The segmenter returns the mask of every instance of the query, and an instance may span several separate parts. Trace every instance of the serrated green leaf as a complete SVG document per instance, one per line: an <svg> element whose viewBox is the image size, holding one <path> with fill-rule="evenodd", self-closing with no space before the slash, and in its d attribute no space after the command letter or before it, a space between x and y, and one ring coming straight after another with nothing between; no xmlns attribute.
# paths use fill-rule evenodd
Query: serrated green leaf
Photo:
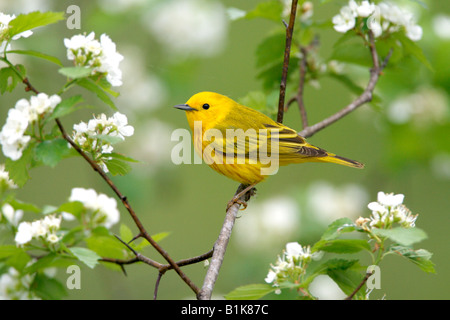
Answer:
<svg viewBox="0 0 450 320"><path fill-rule="evenodd" d="M110 144L115 144L123 141L123 138L122 138L118 136L113 136L106 134L98 134L96 135L92 135L92 138L95 138L101 140Z"/></svg>
<svg viewBox="0 0 450 320"><path fill-rule="evenodd" d="M10 37L14 37L13 36L28 30L54 23L64 19L64 12L46 12L42 13L37 11L26 14L21 14L19 15L9 23L10 28L8 32Z"/></svg>
<svg viewBox="0 0 450 320"><path fill-rule="evenodd" d="M117 153L112 152L114 153L109 154L109 156L115 159L131 162L135 163L139 163L140 161L124 155Z"/></svg>
<svg viewBox="0 0 450 320"><path fill-rule="evenodd" d="M410 39L402 32L398 32L393 34L391 36L400 41L404 49L404 53L406 54L410 54L413 56L426 66L430 71L434 71L433 68L428 60L424 54L422 48L419 47L415 42Z"/></svg>
<svg viewBox="0 0 450 320"><path fill-rule="evenodd" d="M415 264L424 271L428 273L435 273L434 263L431 261L432 253L424 249L413 250L413 249L409 247L399 246L392 246L389 250L389 252L393 252L407 259Z"/></svg>
<svg viewBox="0 0 450 320"><path fill-rule="evenodd" d="M114 159L106 161L105 162L105 163L109 171L113 176L120 175L125 175L129 172L131 171L131 166L127 163L123 161L122 161Z"/></svg>
<svg viewBox="0 0 450 320"><path fill-rule="evenodd" d="M252 284L239 287L224 296L228 300L254 300L259 299L270 293L275 291L277 289L267 284Z"/></svg>
<svg viewBox="0 0 450 320"><path fill-rule="evenodd" d="M124 242L128 243L133 237L133 233L132 233L130 228L126 225L122 223L119 230L120 237Z"/></svg>
<svg viewBox="0 0 450 320"><path fill-rule="evenodd" d="M353 221L351 219L347 218L343 218L336 220L329 225L327 229L323 234L321 238L323 240L333 240L340 236L343 233L351 232L355 230L355 225Z"/></svg>
<svg viewBox="0 0 450 320"><path fill-rule="evenodd" d="M42 257L41 257L32 264L26 267L25 272L29 274L32 274L50 267L61 267L61 268L70 266L74 264L73 258L68 259L68 258L62 256L55 253L51 253L47 255Z"/></svg>
<svg viewBox="0 0 450 320"><path fill-rule="evenodd" d="M41 209L35 205L30 203L26 203L18 200L17 199L13 199L8 203L16 210L22 210L26 212L40 213L41 211Z"/></svg>
<svg viewBox="0 0 450 320"><path fill-rule="evenodd" d="M52 167L54 167L68 154L70 150L67 141L62 138L55 138L57 139L43 141L36 146L35 151L36 160L41 161L45 165Z"/></svg>
<svg viewBox="0 0 450 320"><path fill-rule="evenodd" d="M15 161L14 161L9 158L6 159L5 164L5 168L9 174L9 178L14 181L15 184L19 187L23 187L30 177L28 173L28 165L33 159L34 143L30 143L23 152L21 158Z"/></svg>
<svg viewBox="0 0 450 320"><path fill-rule="evenodd" d="M271 0L273 1L268 1L259 3L254 9L248 12L245 16L245 18L249 19L258 18L263 18L268 19L274 21L278 23L281 21L281 16L283 8L281 2L276 0Z"/></svg>
<svg viewBox="0 0 450 320"><path fill-rule="evenodd" d="M47 120L48 121L58 118L62 117L71 113L78 109L77 104L78 104L84 101L81 95L75 95L63 100L56 106L51 115Z"/></svg>
<svg viewBox="0 0 450 320"><path fill-rule="evenodd" d="M69 248L69 251L79 260L87 265L91 269L95 267L99 262L98 260L102 258L95 252L89 249L81 247L71 247L73 248Z"/></svg>
<svg viewBox="0 0 450 320"><path fill-rule="evenodd" d="M12 67L7 67L0 69L0 93L2 94L6 92L6 91L11 92L12 92L17 85L17 84L22 82L22 81L21 77L16 73L19 72L24 78L26 72L24 66L22 65L18 65L14 66L15 70L12 69Z"/></svg>
<svg viewBox="0 0 450 320"><path fill-rule="evenodd" d="M84 204L78 201L74 201L72 202L68 202L61 205L58 209L58 211L62 212L66 212L71 214L78 218L82 215L81 214L85 209Z"/></svg>
<svg viewBox="0 0 450 320"><path fill-rule="evenodd" d="M58 72L63 75L71 79L78 79L88 77L91 75L93 69L91 68L80 66L76 66L72 67L64 67L59 69Z"/></svg>
<svg viewBox="0 0 450 320"><path fill-rule="evenodd" d="M31 258L26 251L22 248L19 249L21 250L16 251L8 257L8 258L5 262L7 265L13 267L20 272L22 271L31 260Z"/></svg>
<svg viewBox="0 0 450 320"><path fill-rule="evenodd" d="M342 254L349 253L355 253L364 250L370 251L371 250L370 246L366 240L354 239L340 239L336 240L321 240L314 245L311 252L320 251L330 252Z"/></svg>
<svg viewBox="0 0 450 320"><path fill-rule="evenodd" d="M331 55L329 60L336 60L341 62L345 62L353 64L361 65L365 67L372 66L372 59L369 50L360 43L344 43L334 47Z"/></svg>
<svg viewBox="0 0 450 320"><path fill-rule="evenodd" d="M421 241L427 238L427 234L422 230L418 228L414 227L415 228L409 228L398 227L390 229L381 229L373 228L372 231L375 235L389 238L391 240L396 243L400 244L404 246L409 246L413 244Z"/></svg>
<svg viewBox="0 0 450 320"><path fill-rule="evenodd" d="M114 237L110 235L94 235L86 239L86 243L89 249L90 249L100 256L105 257L112 258L121 259L125 258L129 250L119 241Z"/></svg>
<svg viewBox="0 0 450 320"><path fill-rule="evenodd" d="M114 103L105 91L99 86L97 84L86 78L82 78L77 81L78 85L94 93L97 97L114 110L118 110L117 109Z"/></svg>
<svg viewBox="0 0 450 320"><path fill-rule="evenodd" d="M264 39L258 46L256 50L256 67L262 67L271 63L283 61L283 56L285 45L285 37L286 37L284 33L276 33Z"/></svg>
<svg viewBox="0 0 450 320"><path fill-rule="evenodd" d="M21 251L23 251L23 249L14 245L1 245L0 248L0 259L3 259L11 256L20 252Z"/></svg>
<svg viewBox="0 0 450 320"><path fill-rule="evenodd" d="M364 277L358 272L354 271L351 269L344 269L346 270L338 269L329 269L327 274L339 287L346 295L351 295L354 291L362 281ZM364 299L364 295L362 290L360 290L355 294L354 299Z"/></svg>
<svg viewBox="0 0 450 320"><path fill-rule="evenodd" d="M35 276L31 286L31 290L39 297L45 300L58 300L64 298L67 294L64 285L57 280L49 277L44 274L39 273Z"/></svg>
<svg viewBox="0 0 450 320"><path fill-rule="evenodd" d="M63 65L59 59L53 56L42 53L37 51L31 50L10 50L12 51L7 51L7 54L11 53L15 54L19 54L32 56L36 57L49 61L62 67Z"/></svg>

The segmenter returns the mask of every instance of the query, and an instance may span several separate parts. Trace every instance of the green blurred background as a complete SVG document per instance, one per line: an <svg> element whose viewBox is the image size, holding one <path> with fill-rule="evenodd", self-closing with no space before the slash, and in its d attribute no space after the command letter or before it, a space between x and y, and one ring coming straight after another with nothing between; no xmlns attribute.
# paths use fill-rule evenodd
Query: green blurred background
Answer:
<svg viewBox="0 0 450 320"><path fill-rule="evenodd" d="M432 261L436 264L436 274L427 274L400 257L388 256L381 265L381 289L373 293L373 298L402 299L450 299L449 211L450 163L450 128L449 124L450 64L447 59L450 48L450 3L445 1L398 1L412 8L424 30L423 38L419 43L433 67L431 71L412 58L399 62L396 67L386 69L376 90L382 101L374 105L367 105L310 138L308 142L344 156L366 163L364 170L324 164L307 164L281 168L278 174L259 186L257 195L238 219L214 292L214 298L219 298L242 284L263 283L270 265L288 242L297 241L304 245L315 243L329 223L340 217L370 216L367 203L376 201L377 191L405 194L405 205L420 216L415 224L427 232L428 239L416 245L433 253ZM211 249L217 237L225 215L225 207L237 188L237 183L219 175L205 165L174 165L171 161L171 149L177 142L171 141L171 132L177 128L188 128L185 115L172 107L200 91L216 91L238 100L251 91L261 90L262 84L257 78L255 51L261 41L281 25L262 19L229 21L225 13L229 6L250 11L260 0L187 1L108 0L84 1L0 1L0 11L17 14L37 10L65 11L71 3L81 7L81 30L69 30L63 22L36 30L32 37L14 42L15 48L35 49L58 57L68 66L63 39L83 32L109 35L125 58L121 64L124 85L119 88L118 108L135 128L135 134L118 147L120 151L141 161L128 176L112 178L127 197L150 233L171 232L160 244L176 260L196 256ZM67 200L73 187L92 188L112 196L111 192L95 172L80 158L70 158L54 168L41 167L31 170L31 179L17 194L18 199L40 205L59 205ZM93 270L82 266L81 290L68 290L68 299L151 299L158 271L143 264L127 266L128 276L100 265ZM305 100L310 123L317 122L348 104L354 97L345 87L325 77L320 83L306 86ZM31 81L39 90L50 94L58 90L65 80L51 63L31 58L15 57L14 61L25 64ZM174 272L168 272L162 279L158 296L161 300L194 298L193 293ZM74 123L90 120L92 113L114 113L92 95L85 95L94 108L80 111L62 121L69 132ZM314 16L329 21L346 1L314 1ZM320 30L319 54L324 63L329 58L333 44L340 35L330 28ZM3 124L8 109L27 94L18 87L14 92L1 97L0 119ZM198 286L202 284L206 269L202 263L182 269ZM317 282L317 292L325 292L323 297L342 298L341 294L324 278ZM364 86L369 70L347 66L343 69L358 83ZM302 130L298 109L293 106L285 115L285 125ZM121 222L136 230L126 211L121 208ZM144 253L156 260L164 262L153 249L147 248ZM64 284L67 275L59 269L58 277ZM294 90L297 82L287 84Z"/></svg>

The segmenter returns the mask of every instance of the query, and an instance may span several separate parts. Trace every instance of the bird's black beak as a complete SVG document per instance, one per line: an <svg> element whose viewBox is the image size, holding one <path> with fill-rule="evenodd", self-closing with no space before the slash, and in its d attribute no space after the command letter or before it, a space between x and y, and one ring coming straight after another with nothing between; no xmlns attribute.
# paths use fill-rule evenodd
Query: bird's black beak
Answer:
<svg viewBox="0 0 450 320"><path fill-rule="evenodd" d="M175 108L186 111L193 111L197 110L191 107L187 104L178 104L180 105L175 105L174 108Z"/></svg>

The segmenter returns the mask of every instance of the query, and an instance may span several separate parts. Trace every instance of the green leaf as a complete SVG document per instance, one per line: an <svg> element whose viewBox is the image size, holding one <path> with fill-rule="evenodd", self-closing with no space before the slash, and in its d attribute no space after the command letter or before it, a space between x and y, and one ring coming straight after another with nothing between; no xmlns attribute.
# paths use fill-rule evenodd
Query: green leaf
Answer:
<svg viewBox="0 0 450 320"><path fill-rule="evenodd" d="M64 12L46 12L42 13L37 11L26 14L21 14L14 19L9 23L10 28L8 32L10 37L31 29L38 27L43 26L50 24L55 23L61 20L64 20Z"/></svg>
<svg viewBox="0 0 450 320"><path fill-rule="evenodd" d="M3 259L19 253L22 251L23 251L23 249L14 245L3 245L1 246L0 247L0 259Z"/></svg>
<svg viewBox="0 0 450 320"><path fill-rule="evenodd" d="M154 235L152 235L153 240L157 242L159 242L161 241L165 238L170 235L170 232L161 232L159 233L158 233Z"/></svg>
<svg viewBox="0 0 450 320"><path fill-rule="evenodd" d="M272 292L273 292L277 289L268 284L252 284L239 287L224 296L228 300L254 300L259 299Z"/></svg>
<svg viewBox="0 0 450 320"><path fill-rule="evenodd" d="M5 263L10 266L13 267L20 272L22 271L31 260L31 258L23 248L19 248L21 249L14 252L14 253L9 256Z"/></svg>
<svg viewBox="0 0 450 320"><path fill-rule="evenodd" d="M365 66L365 67L372 66L372 59L369 50L361 43L342 43L342 44L335 46L329 59L332 60L337 60L343 62Z"/></svg>
<svg viewBox="0 0 450 320"><path fill-rule="evenodd" d="M344 269L346 270L338 269L329 269L327 274L339 287L346 295L350 295L358 286L362 281L364 277L360 273L355 271L351 269ZM360 290L355 294L354 299L364 299L363 290Z"/></svg>
<svg viewBox="0 0 450 320"><path fill-rule="evenodd" d="M104 257L120 259L126 258L126 253L130 251L119 241L114 237L110 235L94 235L86 239L86 243L89 249L90 249L94 252L100 256Z"/></svg>
<svg viewBox="0 0 450 320"><path fill-rule="evenodd" d="M103 141L112 145L123 141L123 138L122 138L118 136L113 136L106 134L99 134L95 135L92 135L92 138L95 138Z"/></svg>
<svg viewBox="0 0 450 320"><path fill-rule="evenodd" d="M109 156L115 159L131 162L135 163L139 163L141 161L123 155L118 153L114 153L114 152L110 154L109 155Z"/></svg>
<svg viewBox="0 0 450 320"><path fill-rule="evenodd" d="M258 46L256 50L256 67L261 67L272 63L277 62L283 61L283 55L285 47L285 33L276 33L264 39Z"/></svg>
<svg viewBox="0 0 450 320"><path fill-rule="evenodd" d="M283 61L278 62L280 63L276 63L258 73L257 78L263 80L263 86L264 90L269 91L276 88L279 89L282 73L283 65ZM296 70L299 62L299 58L292 56L291 55L289 63L289 70ZM295 72L288 72L288 78L287 80L289 84L289 80Z"/></svg>
<svg viewBox="0 0 450 320"><path fill-rule="evenodd" d="M102 258L95 252L89 249L80 247L71 247L73 248L69 248L69 251L79 260L84 263L90 268L94 268L99 262L98 260Z"/></svg>
<svg viewBox="0 0 450 320"><path fill-rule="evenodd" d="M125 175L129 172L131 171L131 166L125 162L119 160L114 159L106 161L105 162L106 166L111 174L114 176L119 175Z"/></svg>
<svg viewBox="0 0 450 320"><path fill-rule="evenodd" d="M281 16L283 8L281 2L277 0L273 0L271 1L263 2L258 4L254 9L248 12L245 16L245 18L249 19L256 18L263 18L268 19L274 21L278 23L281 21Z"/></svg>
<svg viewBox="0 0 450 320"><path fill-rule="evenodd" d="M93 69L91 68L80 66L75 66L73 67L67 67L61 68L57 71L61 74L69 78L74 79L78 79L88 77L91 75Z"/></svg>
<svg viewBox="0 0 450 320"><path fill-rule="evenodd" d="M29 274L32 274L43 270L47 268L54 267L66 268L67 267L74 264L73 258L67 258L62 256L55 253L51 253L47 255L42 257L41 257L35 262L27 267L26 266L25 272Z"/></svg>
<svg viewBox="0 0 450 320"><path fill-rule="evenodd" d="M52 115L49 117L47 121L49 121L69 114L73 112L78 109L79 109L76 105L84 101L81 95L75 95L63 100L57 105L53 111Z"/></svg>
<svg viewBox="0 0 450 320"><path fill-rule="evenodd" d="M35 205L30 203L26 203L18 200L17 199L13 199L8 203L16 210L22 210L26 212L40 213L41 211L41 209Z"/></svg>
<svg viewBox="0 0 450 320"><path fill-rule="evenodd" d="M119 230L120 238L127 243L133 238L133 233L132 233L130 228L126 225L122 223Z"/></svg>
<svg viewBox="0 0 450 320"><path fill-rule="evenodd" d="M33 283L32 281L31 287L32 291L39 297L45 300L57 300L61 299L67 295L64 285L57 280L49 277L44 274L38 273L34 278Z"/></svg>
<svg viewBox="0 0 450 320"><path fill-rule="evenodd" d="M389 251L400 255L404 257L415 264L424 271L428 273L435 273L434 263L431 261L432 253L424 249L413 250L412 248L401 246L392 246Z"/></svg>
<svg viewBox="0 0 450 320"><path fill-rule="evenodd" d="M55 138L57 139L43 141L36 146L35 151L35 155L37 160L42 162L43 164L51 167L55 167L70 151L67 141L62 138Z"/></svg>
<svg viewBox="0 0 450 320"><path fill-rule="evenodd" d="M391 36L400 41L404 49L404 53L406 54L410 54L413 56L426 66L430 71L434 71L433 68L428 60L424 54L422 49L413 41L406 36L403 32L399 32L392 34L393 35Z"/></svg>
<svg viewBox="0 0 450 320"><path fill-rule="evenodd" d="M337 220L336 220L329 225L327 229L323 234L321 238L323 240L333 240L340 236L343 233L351 232L355 230L356 230L355 224L354 223L351 219L347 218L342 218Z"/></svg>
<svg viewBox="0 0 450 320"><path fill-rule="evenodd" d="M15 161L14 161L9 158L6 159L5 164L5 168L9 174L9 178L14 181L15 184L19 187L23 187L30 177L28 173L28 164L32 162L33 158L33 153L34 143L30 143L27 147L23 152L21 158Z"/></svg>
<svg viewBox="0 0 450 320"><path fill-rule="evenodd" d="M77 84L86 89L96 94L99 99L101 100L114 110L118 110L117 109L113 102L106 92L99 86L97 84L86 78L82 78L77 81Z"/></svg>
<svg viewBox="0 0 450 320"><path fill-rule="evenodd" d="M340 239L336 240L321 240L314 245L311 252L320 251L330 252L342 254L349 253L355 253L364 250L370 251L371 250L370 246L366 240L354 239Z"/></svg>
<svg viewBox="0 0 450 320"><path fill-rule="evenodd" d="M59 212L66 212L71 214L78 218L82 217L81 216L81 214L85 209L84 204L78 201L74 201L72 202L68 202L61 205L58 209Z"/></svg>
<svg viewBox="0 0 450 320"><path fill-rule="evenodd" d="M372 231L375 235L389 238L391 240L394 242L404 246L409 246L413 244L421 241L427 238L427 234L422 230L418 228L414 227L415 228L409 228L397 227L390 229L381 229L373 228Z"/></svg>
<svg viewBox="0 0 450 320"><path fill-rule="evenodd" d="M63 65L59 59L53 56L42 53L37 51L31 50L10 50L12 51L7 51L8 55L10 53L27 55L37 57L51 62L60 66L64 66Z"/></svg>
<svg viewBox="0 0 450 320"><path fill-rule="evenodd" d="M15 68L15 70L11 67L7 67L0 69L0 93L3 94L7 91L12 92L17 85L17 84L22 82L22 78L16 73L18 72L23 77L25 77L26 72L24 66L22 65L17 65L13 67Z"/></svg>

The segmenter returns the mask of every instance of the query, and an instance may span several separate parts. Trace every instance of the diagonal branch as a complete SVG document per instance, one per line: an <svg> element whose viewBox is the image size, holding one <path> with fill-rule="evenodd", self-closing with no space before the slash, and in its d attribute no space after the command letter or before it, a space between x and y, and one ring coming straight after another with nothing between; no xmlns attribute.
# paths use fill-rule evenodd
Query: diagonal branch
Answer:
<svg viewBox="0 0 450 320"><path fill-rule="evenodd" d="M373 32L369 30L369 49L371 54L373 66L370 71L370 77L367 85L363 93L348 105L333 115L311 126L304 128L299 134L304 137L307 138L342 118L367 102L371 101L373 96L373 92L383 70L386 66L392 54L392 48L384 60L380 65L379 57L376 50Z"/></svg>
<svg viewBox="0 0 450 320"><path fill-rule="evenodd" d="M55 121L63 137L89 164L102 178L109 186L121 201L122 203L129 213L139 230L139 236L145 238L159 253L169 264L171 269L172 267L185 283L198 295L199 289L186 275L170 256L150 235L146 230L129 203L126 196L124 196L112 181L96 162L91 159L70 137L66 132L60 120L56 117ZM24 78L22 81L26 86L25 90L35 92L33 93L39 94L39 92L36 88L32 86L28 78Z"/></svg>

